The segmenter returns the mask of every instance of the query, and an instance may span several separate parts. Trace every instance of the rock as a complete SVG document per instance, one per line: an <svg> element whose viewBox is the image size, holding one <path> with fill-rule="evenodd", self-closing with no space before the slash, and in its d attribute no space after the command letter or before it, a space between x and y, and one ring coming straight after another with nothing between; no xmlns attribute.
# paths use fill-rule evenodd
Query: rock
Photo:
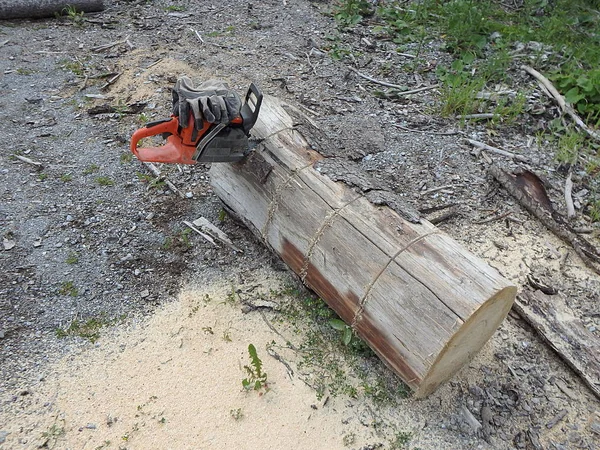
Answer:
<svg viewBox="0 0 600 450"><path fill-rule="evenodd" d="M5 332L4 330L0 330L0 339L3 339L5 336Z"/></svg>
<svg viewBox="0 0 600 450"><path fill-rule="evenodd" d="M14 240L6 238L4 238L3 241L4 250L8 251L15 247L16 243Z"/></svg>
<svg viewBox="0 0 600 450"><path fill-rule="evenodd" d="M10 433L5 431L0 430L0 444L1 444L5 442L6 438Z"/></svg>
<svg viewBox="0 0 600 450"><path fill-rule="evenodd" d="M141 299L142 298L147 298L150 294L149 290L147 289L146 289L140 292Z"/></svg>

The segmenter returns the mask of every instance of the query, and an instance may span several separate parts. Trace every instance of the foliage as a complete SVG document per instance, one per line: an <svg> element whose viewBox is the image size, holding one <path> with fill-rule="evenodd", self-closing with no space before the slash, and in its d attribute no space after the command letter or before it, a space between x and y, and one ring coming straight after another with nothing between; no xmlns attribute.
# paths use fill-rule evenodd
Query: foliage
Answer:
<svg viewBox="0 0 600 450"><path fill-rule="evenodd" d="M64 295L68 296L75 297L78 295L78 290L77 288L72 281L67 281L63 282L58 290L59 295Z"/></svg>
<svg viewBox="0 0 600 450"><path fill-rule="evenodd" d="M114 181L109 177L105 176L101 176L96 178L96 182L101 186L112 186L114 185Z"/></svg>
<svg viewBox="0 0 600 450"><path fill-rule="evenodd" d="M250 361L250 365L245 365L244 368L247 373L247 377L242 380L243 389L260 391L262 388L265 392L269 390L267 380L267 373L263 372L262 367L262 361L258 356L255 346L249 343L248 350Z"/></svg>
<svg viewBox="0 0 600 450"><path fill-rule="evenodd" d="M333 16L340 27L341 28L345 28L354 26L361 22L364 17L367 16L372 15L374 11L372 4L366 0L341 0L337 4L333 9Z"/></svg>

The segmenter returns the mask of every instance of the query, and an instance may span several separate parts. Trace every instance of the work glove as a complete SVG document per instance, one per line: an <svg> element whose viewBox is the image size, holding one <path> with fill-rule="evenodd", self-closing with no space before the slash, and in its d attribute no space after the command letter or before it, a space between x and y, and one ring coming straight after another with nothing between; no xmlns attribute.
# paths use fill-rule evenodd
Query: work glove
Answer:
<svg viewBox="0 0 600 450"><path fill-rule="evenodd" d="M202 129L204 120L217 124L228 124L235 118L240 116L240 110L242 102L238 94L230 89L226 83L216 80L211 80L204 82L195 88L192 81L189 77L183 76L178 79L172 92L173 98L173 114L179 118L179 123L184 129L188 126L190 112L194 118L194 124L197 129Z"/></svg>

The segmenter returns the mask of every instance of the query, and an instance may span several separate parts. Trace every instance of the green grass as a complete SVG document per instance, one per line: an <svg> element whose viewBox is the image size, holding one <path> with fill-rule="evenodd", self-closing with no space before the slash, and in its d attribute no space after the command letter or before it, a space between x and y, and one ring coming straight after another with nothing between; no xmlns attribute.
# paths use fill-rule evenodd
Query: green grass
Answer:
<svg viewBox="0 0 600 450"><path fill-rule="evenodd" d="M114 185L114 181L109 177L105 176L101 176L96 178L96 183L101 186L112 186Z"/></svg>
<svg viewBox="0 0 600 450"><path fill-rule="evenodd" d="M538 89L532 77L527 85L514 81L522 79L521 64L530 65L550 79L567 101L572 104L588 125L600 128L600 3L596 0L525 0L517 7L506 7L504 2L487 0L453 0L391 1L379 2L375 9L360 0L340 0L332 11L340 31L363 25L380 40L392 41L400 52L409 52L416 56L403 70L416 72L430 70L423 55L423 42L441 44L451 62L437 65L436 75L442 86L436 113L448 117L482 113L494 114L494 118L483 123L489 128L504 126L518 126L528 106L529 90ZM592 221L598 221L596 204L600 190L600 178L597 172L599 152L598 144L571 127L552 126L544 130L542 139L551 142L558 163L579 166L586 173L582 182L592 192L586 208ZM342 59L355 53L351 45L343 43L338 33L329 49L331 59ZM477 98L481 92L493 92L500 84L519 93L515 97ZM389 100L397 99L393 92L373 89L374 95ZM389 77L389 67L382 63L379 76Z"/></svg>
<svg viewBox="0 0 600 450"><path fill-rule="evenodd" d="M56 331L56 337L63 338L74 336L80 337L88 340L94 344L99 338L101 329L107 326L111 326L125 319L125 315L115 319L108 319L103 313L101 316L87 319L88 320L82 320L74 319L67 328L58 328Z"/></svg>
<svg viewBox="0 0 600 450"><path fill-rule="evenodd" d="M57 292L61 295L76 297L78 294L78 290L77 288L72 281L66 281L62 283L61 284Z"/></svg>
<svg viewBox="0 0 600 450"><path fill-rule="evenodd" d="M60 176L60 180L63 182L68 182L72 181L73 178L71 174L63 174Z"/></svg>
<svg viewBox="0 0 600 450"><path fill-rule="evenodd" d="M68 255L65 261L68 264L73 265L78 263L79 261L79 255L77 252L71 251Z"/></svg>
<svg viewBox="0 0 600 450"><path fill-rule="evenodd" d="M90 165L84 169L83 174L86 175L98 172L99 170L99 166L95 164L92 164Z"/></svg>

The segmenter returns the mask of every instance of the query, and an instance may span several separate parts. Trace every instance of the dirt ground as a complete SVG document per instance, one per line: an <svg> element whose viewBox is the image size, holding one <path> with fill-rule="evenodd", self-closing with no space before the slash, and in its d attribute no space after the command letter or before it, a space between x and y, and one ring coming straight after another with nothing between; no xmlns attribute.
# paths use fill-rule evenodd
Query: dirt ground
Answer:
<svg viewBox="0 0 600 450"><path fill-rule="evenodd" d="M463 143L465 137L481 140L491 137L497 145L529 157L533 169L547 180L551 197L561 209L563 178L556 166L552 147L533 138L540 123L552 117L553 107L533 91L536 86L515 68L514 77L531 86L531 99L547 112L522 116L515 125L495 129L439 118L435 89L398 101L375 98L372 85L349 70L352 64L373 76L411 87L436 83L433 73L408 71L408 61L387 42L378 42L362 28L338 37L343 44L361 50L355 61L331 59L326 51L336 30L326 2L299 0L178 2L114 1L106 11L84 17L0 22L0 226L3 242L0 264L0 448L223 449L460 448L591 449L600 447L600 401L522 319L512 313L473 361L429 398L420 401L406 396L400 381L372 356L346 358L342 367L356 391L335 393L336 377L321 396L315 388L326 369L304 364L300 348L315 327L307 317L298 325L290 320L289 307L309 294L244 226L223 215L220 200L211 192L206 166L160 168L183 194L183 199L154 179L145 166L129 157L128 137L146 121L169 116L171 87L178 76L225 79L240 93L253 81L265 92L297 104L338 144L335 156L347 158L389 185L420 210L456 202L459 212L438 226L523 289L533 275L566 294L570 311L598 334L600 278L582 264L568 245L556 238L492 181L479 154ZM186 230L182 222L202 216L221 227L243 253L211 244ZM249 344L255 344L269 378L269 392L243 392ZM427 59L433 64L447 58L435 40L426 44ZM485 221L491 216L510 210L513 220ZM597 241L598 227L579 219ZM40 163L39 167L15 158L15 154ZM507 170L515 166L511 161L497 160ZM261 308L247 306L257 301L268 302Z"/></svg>

